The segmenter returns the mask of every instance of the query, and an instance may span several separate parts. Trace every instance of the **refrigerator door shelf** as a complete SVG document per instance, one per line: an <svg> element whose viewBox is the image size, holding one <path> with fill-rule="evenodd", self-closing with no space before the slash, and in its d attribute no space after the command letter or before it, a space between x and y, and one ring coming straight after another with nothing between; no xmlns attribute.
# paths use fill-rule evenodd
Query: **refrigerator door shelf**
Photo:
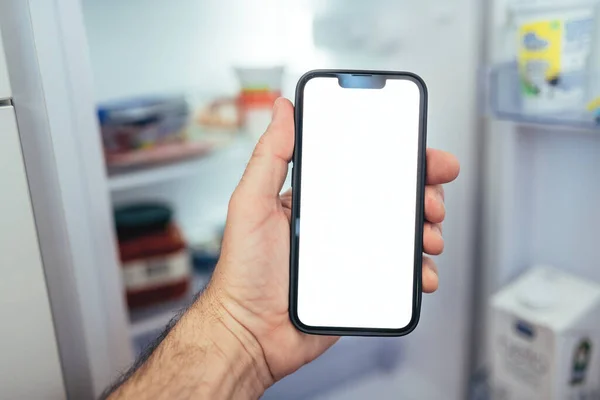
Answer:
<svg viewBox="0 0 600 400"><path fill-rule="evenodd" d="M592 131L600 130L600 102L594 107L593 102L588 103L588 109L584 103L576 107L573 111L539 112L527 112L523 103L525 96L522 92L519 74L516 63L508 62L495 65L489 70L488 98L489 110L493 116L501 120L511 121L522 124L542 125L546 127L560 127L570 129L580 129ZM557 91L561 90L560 85L557 85ZM553 96L550 92L547 96Z"/></svg>
<svg viewBox="0 0 600 400"><path fill-rule="evenodd" d="M6 60L3 45L2 38L0 34L0 103L11 98L12 96L8 74Z"/></svg>

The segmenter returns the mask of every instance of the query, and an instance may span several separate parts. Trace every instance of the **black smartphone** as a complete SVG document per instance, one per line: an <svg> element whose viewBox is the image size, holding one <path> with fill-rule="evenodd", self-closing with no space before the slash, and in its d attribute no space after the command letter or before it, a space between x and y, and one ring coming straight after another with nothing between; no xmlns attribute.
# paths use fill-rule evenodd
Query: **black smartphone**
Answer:
<svg viewBox="0 0 600 400"><path fill-rule="evenodd" d="M380 336L402 336L416 328L420 316L422 251L426 148L427 90L424 81L414 73L403 72L336 70L314 70L303 75L297 84L295 104L295 144L292 174L293 198L292 207L290 272L290 318L297 329L310 334Z"/></svg>

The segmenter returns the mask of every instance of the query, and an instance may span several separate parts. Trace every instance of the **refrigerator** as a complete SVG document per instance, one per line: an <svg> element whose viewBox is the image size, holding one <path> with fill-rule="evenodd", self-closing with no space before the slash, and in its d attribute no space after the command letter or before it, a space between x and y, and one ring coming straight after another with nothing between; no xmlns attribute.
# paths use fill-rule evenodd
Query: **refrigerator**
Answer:
<svg viewBox="0 0 600 400"><path fill-rule="evenodd" d="M0 374L1 384L17 397L25 387L17 383L25 375L11 365L25 366L24 357L36 358L35 346L47 356L37 372L45 395L32 394L29 398L94 398L132 363L140 348L163 328L176 310L169 308L140 314L130 313L126 305L112 216L113 206L142 198L166 198L178 205L178 220L190 238L203 235L201 227L222 224L229 197L251 153L252 143L238 143L211 157L119 175L107 175L95 105L104 101L152 93L197 90L212 94L233 93L237 88L231 66L263 63L287 65L282 94L292 99L296 78L311 68L395 69L413 71L422 76L429 88L428 145L453 152L462 162L461 178L446 189L445 253L438 258L441 286L437 293L423 298L422 318L417 330L407 337L391 339L344 338L323 357L269 389L264 398L315 399L357 398L462 399L468 396L470 376L474 370L479 333L472 325L482 298L477 284L481 278L481 188L484 142L480 79L487 31L485 23L491 4L475 0L425 1L416 2L384 0L369 2L290 0L182 0L178 2L98 0L8 0L0 3L0 25L5 61L0 57L0 120L2 135L12 138L1 161L8 166L0 173L15 190L8 191L23 217L14 213L0 219L1 227L10 240L2 240L3 258L0 266L9 273L29 273L19 281L2 281L7 288L0 293L2 315L18 329L1 346L13 359L1 365L11 374ZM195 284L201 287L207 277L197 277ZM28 230L17 237L15 227ZM16 249L27 249L18 260ZM27 303L15 308L15 298ZM218 174L218 179L207 179L208 174Z"/></svg>

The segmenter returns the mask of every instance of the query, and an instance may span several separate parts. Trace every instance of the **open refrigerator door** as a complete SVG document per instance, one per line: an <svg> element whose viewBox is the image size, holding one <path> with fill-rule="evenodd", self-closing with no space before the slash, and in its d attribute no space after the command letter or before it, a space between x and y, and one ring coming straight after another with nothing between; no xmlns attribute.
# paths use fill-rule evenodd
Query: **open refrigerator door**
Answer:
<svg viewBox="0 0 600 400"><path fill-rule="evenodd" d="M556 276L566 281L587 281L593 286L600 278L596 265L597 234L595 227L598 222L597 204L600 199L600 188L594 174L600 166L597 110L599 33L598 26L598 5L597 1L575 0L506 1L495 0L489 17L487 62L491 72L488 76L485 164L485 243L484 272L481 277L482 300L475 318L486 322L477 328L479 348L476 364L480 377L488 376L489 385L486 396L494 392L504 398L558 399L597 395L594 388L571 379L567 370L573 366L575 376L583 354L594 356L594 352L580 351L578 346L586 340L595 345L600 327L597 323L580 327L575 317L570 323L559 324L556 315L559 311L577 315L581 306L593 314L595 299L586 299L582 290L579 303L558 298L557 307L535 307L549 295L558 296L559 291L553 289L556 282L540 277L526 290L527 304L508 309L508 318L501 317L507 310L497 299L507 297L514 286L536 272L536 265L558 270ZM512 355L524 356L518 382L510 381L507 362L500 361ZM589 383L594 385L596 372L590 369ZM545 373L539 368L546 360L551 364ZM536 366L527 363L525 358L543 362ZM498 340L509 331L509 342ZM535 396L528 391L535 386ZM563 340L567 335L573 342Z"/></svg>

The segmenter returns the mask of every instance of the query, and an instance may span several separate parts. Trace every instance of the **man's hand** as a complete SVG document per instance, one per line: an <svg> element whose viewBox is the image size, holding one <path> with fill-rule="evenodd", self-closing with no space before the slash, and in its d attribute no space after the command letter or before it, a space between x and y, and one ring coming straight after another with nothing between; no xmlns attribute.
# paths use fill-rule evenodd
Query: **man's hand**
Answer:
<svg viewBox="0 0 600 400"><path fill-rule="evenodd" d="M291 191L280 194L293 153L294 137L293 105L285 99L279 99L275 105L272 122L258 144L241 181L234 193L230 202L221 258L214 274L210 290L216 292L221 305L234 319L250 333L249 337L256 341L254 346L263 352L256 357L263 357L274 381L279 380L320 355L339 338L302 334L289 321L288 306L291 199ZM445 215L443 190L441 184L455 180L459 171L459 165L454 156L440 151L427 150L427 181L425 207L424 252L435 255L440 254L444 246L440 225ZM434 292L439 284L435 262L426 256L423 262L423 291Z"/></svg>
<svg viewBox="0 0 600 400"><path fill-rule="evenodd" d="M208 287L149 359L117 393L134 396L185 398L194 395L204 398L257 398L270 385L319 356L337 341L337 337L307 335L296 330L289 320L288 307L291 195L290 191L280 195L294 148L293 106L288 100L279 99L274 106L272 122L256 147L244 174L230 201L221 257ZM447 153L429 149L427 153L427 184L425 196L425 224L423 242L423 251L432 255L440 254L444 247L441 224L445 216L443 184L456 179L460 167L455 157ZM430 293L438 288L437 270L434 261L424 256L422 273L423 291ZM147 392L152 385L156 390Z"/></svg>

